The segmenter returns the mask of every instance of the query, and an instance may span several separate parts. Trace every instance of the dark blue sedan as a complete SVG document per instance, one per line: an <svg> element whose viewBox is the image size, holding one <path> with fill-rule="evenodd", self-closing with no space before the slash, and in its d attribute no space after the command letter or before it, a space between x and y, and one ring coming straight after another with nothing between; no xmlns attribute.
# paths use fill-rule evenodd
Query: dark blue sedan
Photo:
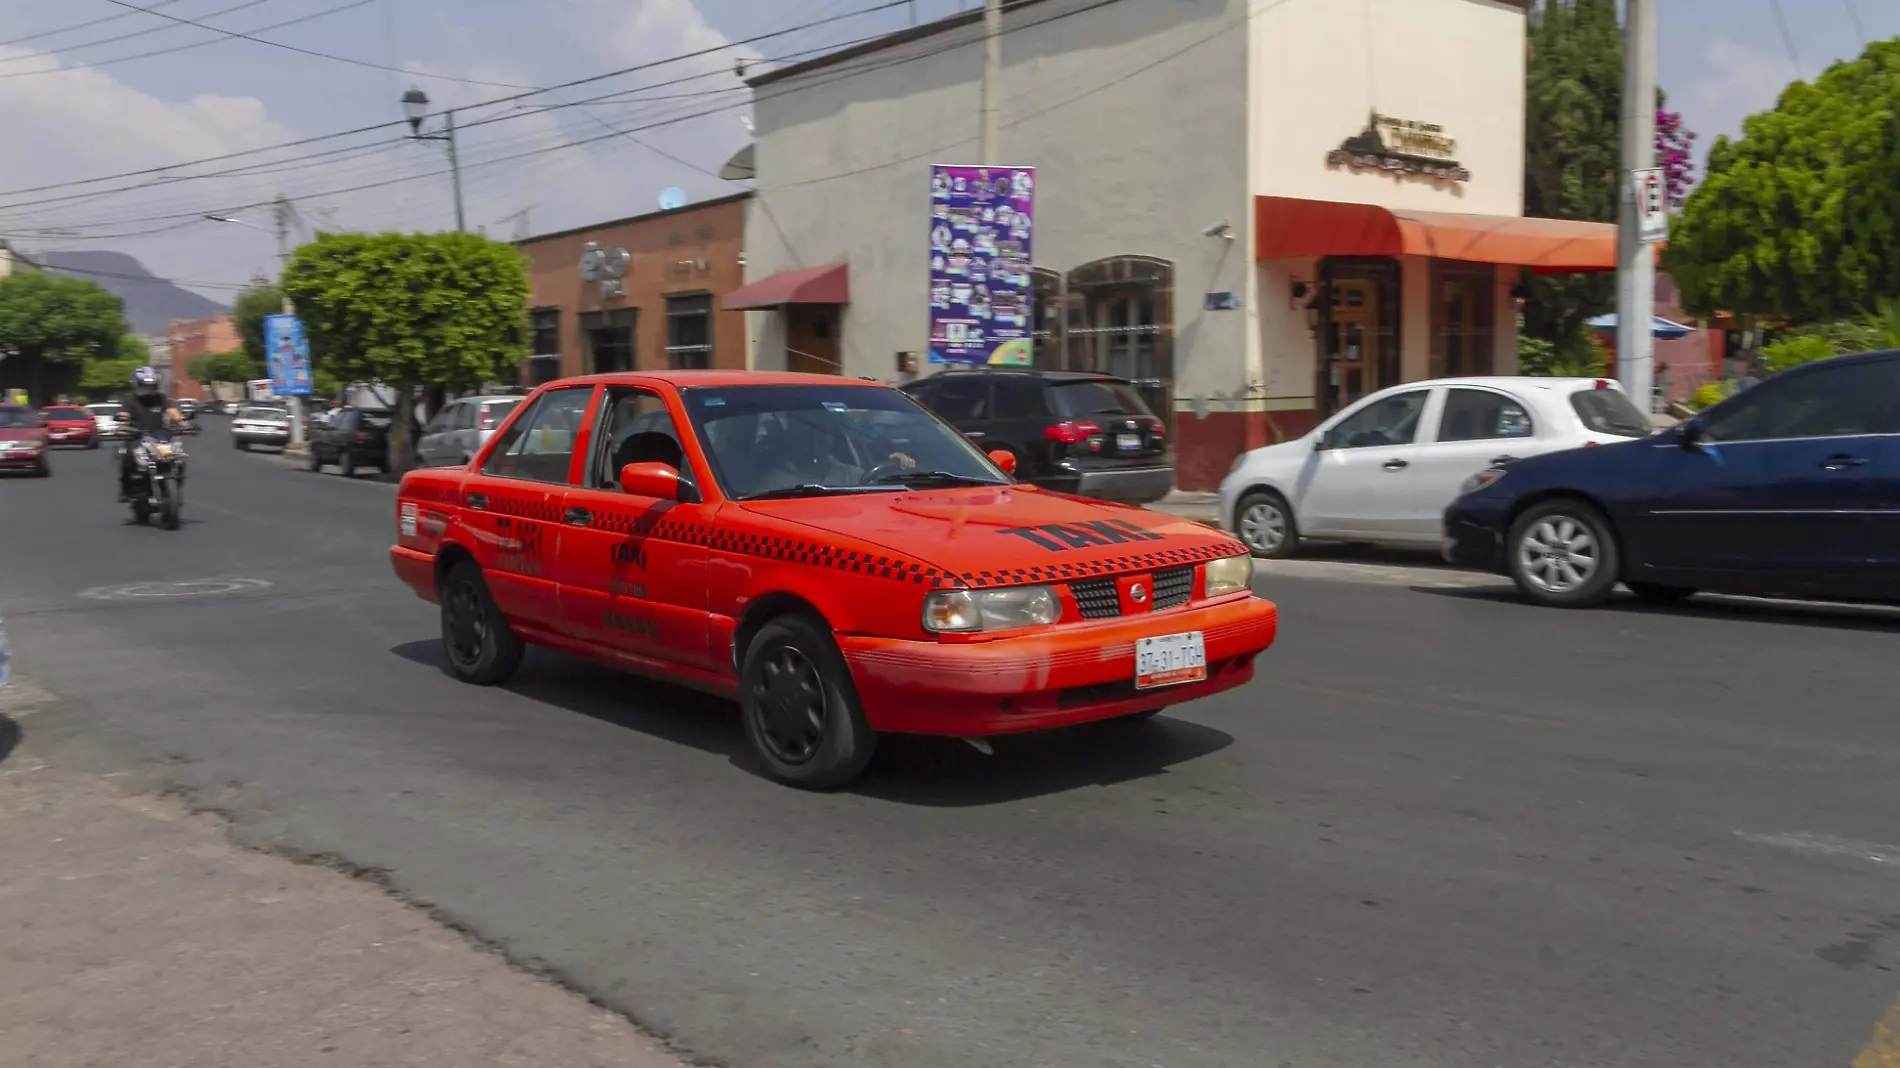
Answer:
<svg viewBox="0 0 1900 1068"><path fill-rule="evenodd" d="M1508 574L1530 599L1551 606L1584 607L1602 603L1619 581L1644 600L1673 603L1700 591L1867 601L1900 601L1900 356L1900 350L1833 358L1785 371L1712 407L1676 428L1630 442L1538 455L1477 473L1444 514L1444 556L1451 562Z"/></svg>

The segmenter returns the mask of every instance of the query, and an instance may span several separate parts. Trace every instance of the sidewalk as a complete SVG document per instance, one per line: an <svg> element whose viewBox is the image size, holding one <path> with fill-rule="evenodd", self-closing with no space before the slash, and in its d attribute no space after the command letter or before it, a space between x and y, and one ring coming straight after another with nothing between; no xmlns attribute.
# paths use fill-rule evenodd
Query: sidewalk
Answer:
<svg viewBox="0 0 1900 1068"><path fill-rule="evenodd" d="M11 719L0 716L0 910L9 923L0 953L0 1068L68 1068L82 1064L127 1068L403 1065L407 1068L461 1068L465 1066L685 1068L623 1019L510 965L371 885L331 870L241 849L229 840L219 820L191 814L175 800L128 795L106 780L46 765L26 747L4 753L18 733ZM19 711L32 692L19 684L0 695L0 711Z"/></svg>
<svg viewBox="0 0 1900 1068"><path fill-rule="evenodd" d="M1160 501L1144 506L1149 509L1213 525L1218 525L1219 500L1218 494L1209 492L1191 492L1176 490Z"/></svg>

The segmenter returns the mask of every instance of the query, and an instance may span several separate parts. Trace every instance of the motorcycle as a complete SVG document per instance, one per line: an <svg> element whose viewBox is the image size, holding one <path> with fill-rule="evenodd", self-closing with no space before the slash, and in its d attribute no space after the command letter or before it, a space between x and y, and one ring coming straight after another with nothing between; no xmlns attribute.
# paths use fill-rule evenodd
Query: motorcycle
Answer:
<svg viewBox="0 0 1900 1068"><path fill-rule="evenodd" d="M146 523L156 514L165 530L177 530L180 526L186 468L186 454L181 442L174 440L171 430L163 430L145 434L133 447L132 513L137 522Z"/></svg>

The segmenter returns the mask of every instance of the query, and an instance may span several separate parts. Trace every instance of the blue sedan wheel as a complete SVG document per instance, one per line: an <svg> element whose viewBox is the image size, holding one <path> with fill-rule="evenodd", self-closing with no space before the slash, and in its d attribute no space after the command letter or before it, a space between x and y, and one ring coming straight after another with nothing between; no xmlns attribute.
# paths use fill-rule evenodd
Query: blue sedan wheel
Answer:
<svg viewBox="0 0 1900 1068"><path fill-rule="evenodd" d="M1522 592L1535 602L1554 607L1590 607L1603 603L1620 578L1619 550L1612 529L1599 511L1587 502L1573 499L1554 499L1534 505L1514 522L1507 544L1509 573Z"/></svg>

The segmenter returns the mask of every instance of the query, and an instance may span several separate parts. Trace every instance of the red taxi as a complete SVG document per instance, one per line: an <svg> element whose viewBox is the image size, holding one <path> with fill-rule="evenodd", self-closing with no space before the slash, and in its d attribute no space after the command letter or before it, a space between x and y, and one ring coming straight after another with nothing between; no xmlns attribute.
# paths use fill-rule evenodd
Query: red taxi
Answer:
<svg viewBox="0 0 1900 1068"><path fill-rule="evenodd" d="M0 472L28 472L39 477L50 476L46 430L38 416L32 409L21 405L0 403Z"/></svg>
<svg viewBox="0 0 1900 1068"><path fill-rule="evenodd" d="M498 684L514 673L526 642L540 644L738 699L750 744L774 779L811 789L842 785L863 771L880 731L977 738L1143 714L1243 685L1277 632L1277 608L1251 592L1252 559L1242 544L1200 523L1014 483L1003 453L989 455L899 391L875 382L813 375L690 371L581 377L540 387L466 467L412 471L401 482L392 562L399 577L440 610L447 670L469 683Z"/></svg>
<svg viewBox="0 0 1900 1068"><path fill-rule="evenodd" d="M96 449L101 445L96 417L85 408L76 406L49 406L40 411L40 418L44 421L48 443L53 446L82 446L89 449Z"/></svg>

